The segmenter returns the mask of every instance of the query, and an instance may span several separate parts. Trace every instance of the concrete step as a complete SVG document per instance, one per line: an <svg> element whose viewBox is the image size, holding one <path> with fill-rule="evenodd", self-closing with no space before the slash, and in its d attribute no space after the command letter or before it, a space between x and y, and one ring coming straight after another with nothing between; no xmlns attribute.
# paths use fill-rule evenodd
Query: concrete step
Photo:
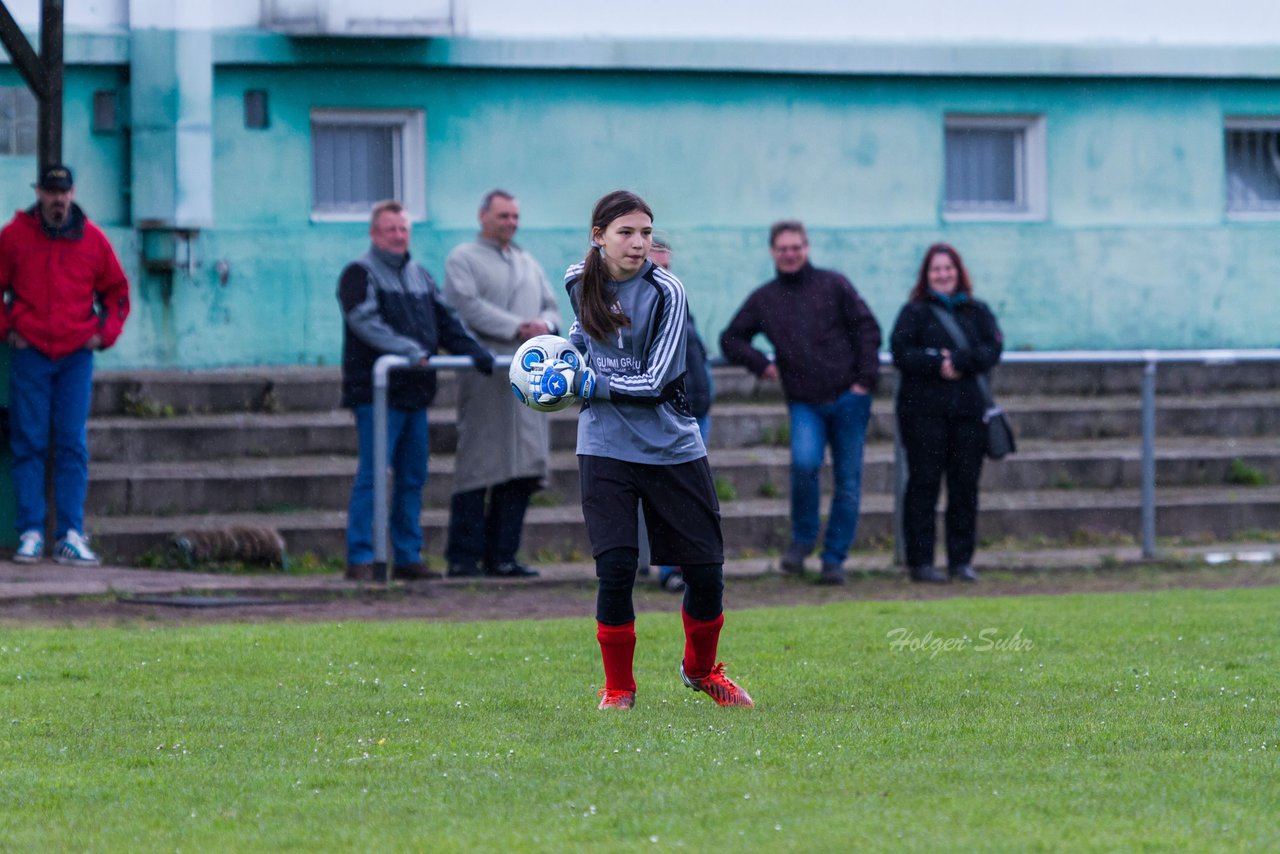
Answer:
<svg viewBox="0 0 1280 854"><path fill-rule="evenodd" d="M1006 492L983 495L979 526L980 537L988 540L1009 537L1063 542L1100 537L1139 537L1140 507L1138 490L1059 490ZM88 523L95 545L109 561L128 563L161 548L175 531L191 528L268 527L280 530L292 554L343 555L345 514L339 511L310 511L291 513L237 513L213 515L94 517ZM1280 487L1163 488L1158 495L1157 534L1223 539L1243 532L1273 529L1280 514ZM784 548L788 538L788 508L784 499L724 502L722 516L727 552L738 558ZM547 560L584 560L590 553L579 506L531 507L524 532L523 553ZM892 498L884 494L864 495L857 545L882 545L890 540L893 522ZM428 552L436 556L443 550L448 511L434 508L422 514Z"/></svg>
<svg viewBox="0 0 1280 854"><path fill-rule="evenodd" d="M1036 440L1020 443L1018 452L1002 461L985 461L981 482L983 494L1032 490L1055 490L1139 488L1141 483L1141 445L1133 439L1064 442ZM1280 445L1273 437L1207 440L1197 437L1161 438L1156 447L1156 479L1160 487L1229 485L1240 476L1258 476L1267 484L1280 484ZM724 481L740 499L788 495L791 457L787 448L765 447L713 450L710 457L717 481ZM863 494L892 494L895 488L893 446L883 442L866 446L862 480ZM824 494L832 488L829 462L821 474ZM577 500L576 480L566 497Z"/></svg>
<svg viewBox="0 0 1280 854"><path fill-rule="evenodd" d="M91 469L100 462L136 463L280 457L293 455L348 454L356 448L352 414L341 409L318 412L273 414L253 413L183 415L164 418L94 417L88 423Z"/></svg>
<svg viewBox="0 0 1280 854"><path fill-rule="evenodd" d="M1139 399L1122 397L1073 397L1019 396L997 398L1012 418L1017 435L1029 438L1068 440L1141 436L1141 408ZM1248 437L1280 434L1280 390L1267 390L1178 396L1168 395L1157 398L1156 433L1163 437Z"/></svg>
<svg viewBox="0 0 1280 854"><path fill-rule="evenodd" d="M250 413L195 414L158 418L134 418L123 416L94 417L88 424L90 453L93 463L131 463L226 460L240 458L256 459L274 457L354 454L357 444L353 416L348 410L328 410L324 411L274 414ZM456 412L451 409L434 409L428 414L430 455L451 454L457 447ZM552 446L572 449L576 444L577 412L550 413Z"/></svg>
<svg viewBox="0 0 1280 854"><path fill-rule="evenodd" d="M174 371L101 371L94 378L93 414L97 415L160 415L164 414L325 411L338 405L342 375L337 367L287 367L234 368L196 372ZM1139 397L1142 383L1143 365L1070 364L1054 365L1005 363L995 370L994 386L998 396L1041 395ZM1280 363L1247 363L1231 365L1166 364L1157 371L1157 393L1179 395L1280 388ZM761 383L741 368L724 365L713 370L718 398L721 402L782 400L778 383ZM436 406L451 407L457 402L453 372L442 371ZM892 368L884 368L880 397L890 400L896 377Z"/></svg>
<svg viewBox="0 0 1280 854"><path fill-rule="evenodd" d="M357 461L352 455L325 455L182 462L94 463L86 511L93 516L150 515L345 509ZM1138 488L1141 476L1141 446L1130 439L1063 442L1025 441L1016 456L984 466L983 492L1061 489ZM1229 482L1233 465L1262 476L1268 483L1280 483L1280 444L1270 437L1233 440L1163 439L1157 447L1157 482L1162 486L1221 485ZM790 454L786 447L761 446L754 448L714 449L710 457L718 483L738 498L781 497L788 495ZM548 488L538 501L545 504L576 504L580 500L577 459L570 450L553 453ZM867 446L863 474L863 493L892 493L894 486L893 447L882 442ZM447 507L452 488L455 459L447 454L432 457L425 499L428 507ZM823 472L823 489L830 489L830 468Z"/></svg>
<svg viewBox="0 0 1280 854"><path fill-rule="evenodd" d="M356 444L352 415L343 409L312 412L193 414L154 418L112 416L91 418L89 426L92 461L132 463L353 453ZM1003 400L1020 441L1139 437L1142 429L1138 401L1119 398L1059 397L1010 397ZM1251 437L1280 435L1280 391L1163 398L1157 413L1158 436ZM711 445L714 449L787 445L789 433L787 411L780 402L718 404L712 411ZM455 410L435 407L429 413L431 454L453 454L457 436ZM577 415L575 410L549 414L553 449L571 450L576 444ZM891 439L895 429L892 407L888 401L876 404L867 434L871 442Z"/></svg>
<svg viewBox="0 0 1280 854"><path fill-rule="evenodd" d="M1140 396L1145 365L1112 365L1092 363L1064 364L1042 364L1006 362L995 368L993 385L996 395L1027 395ZM1211 365L1184 363L1159 365L1156 374L1157 395L1196 395L1235 391L1280 389L1280 362Z"/></svg>
<svg viewBox="0 0 1280 854"><path fill-rule="evenodd" d="M92 410L94 415L128 415L151 417L180 414L327 411L339 405L341 390L341 373L339 368L289 366L283 367L241 368L203 371L97 371L94 380Z"/></svg>

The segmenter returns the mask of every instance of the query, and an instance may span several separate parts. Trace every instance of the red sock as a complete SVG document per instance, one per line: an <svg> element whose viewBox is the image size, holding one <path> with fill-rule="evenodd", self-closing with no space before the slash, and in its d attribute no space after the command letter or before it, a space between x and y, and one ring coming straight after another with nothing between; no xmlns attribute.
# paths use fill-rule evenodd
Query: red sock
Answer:
<svg viewBox="0 0 1280 854"><path fill-rule="evenodd" d="M683 664L685 674L693 678L701 678L707 676L715 665L719 636L724 620L723 612L714 619L709 621L697 620L682 610L682 614L686 640Z"/></svg>
<svg viewBox="0 0 1280 854"><path fill-rule="evenodd" d="M633 621L619 626L610 626L598 622L597 637L601 650L605 675L605 687L610 690L622 690L635 692L636 688L633 672L633 659L636 642L635 623Z"/></svg>

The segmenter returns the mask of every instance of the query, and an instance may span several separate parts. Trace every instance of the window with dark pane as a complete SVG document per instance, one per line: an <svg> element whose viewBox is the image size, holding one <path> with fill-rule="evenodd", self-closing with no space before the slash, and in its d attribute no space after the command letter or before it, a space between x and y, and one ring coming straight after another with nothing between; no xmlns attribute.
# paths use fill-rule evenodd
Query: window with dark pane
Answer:
<svg viewBox="0 0 1280 854"><path fill-rule="evenodd" d="M37 146L37 101L26 87L0 87L0 155L35 155Z"/></svg>
<svg viewBox="0 0 1280 854"><path fill-rule="evenodd" d="M1018 129L959 127L946 130L946 196L948 208L968 210L1019 210L1026 207L1021 195L1020 154L1024 133Z"/></svg>
<svg viewBox="0 0 1280 854"><path fill-rule="evenodd" d="M244 95L244 126L249 129L264 129L269 128L268 97L266 90L245 90Z"/></svg>
<svg viewBox="0 0 1280 854"><path fill-rule="evenodd" d="M313 127L314 171L314 206L317 211L338 213L366 211L379 200L397 197L397 175L399 128L390 126L343 124L329 125L317 123Z"/></svg>
<svg viewBox="0 0 1280 854"><path fill-rule="evenodd" d="M98 90L93 93L92 110L92 130L96 133L110 133L118 130L117 106L116 92L109 90Z"/></svg>
<svg viewBox="0 0 1280 854"><path fill-rule="evenodd" d="M1244 213L1257 212L1280 212L1280 121L1274 126L1228 126L1225 136L1227 211Z"/></svg>

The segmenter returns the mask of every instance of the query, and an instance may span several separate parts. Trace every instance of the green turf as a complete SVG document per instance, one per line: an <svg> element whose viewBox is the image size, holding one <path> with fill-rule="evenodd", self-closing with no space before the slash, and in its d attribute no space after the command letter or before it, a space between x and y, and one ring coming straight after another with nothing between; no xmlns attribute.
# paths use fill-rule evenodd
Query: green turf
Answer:
<svg viewBox="0 0 1280 854"><path fill-rule="evenodd" d="M681 641L677 614L643 615L638 622L639 707L630 714L594 710L600 670L591 620L489 623L263 624L187 628L0 628L0 850L186 851L285 850L805 850L1275 850L1280 847L1277 690L1280 588L849 604L730 613L720 653L758 702L756 710L724 709L676 684ZM890 648L910 632L920 648ZM1018 637L1020 648L985 648Z"/></svg>

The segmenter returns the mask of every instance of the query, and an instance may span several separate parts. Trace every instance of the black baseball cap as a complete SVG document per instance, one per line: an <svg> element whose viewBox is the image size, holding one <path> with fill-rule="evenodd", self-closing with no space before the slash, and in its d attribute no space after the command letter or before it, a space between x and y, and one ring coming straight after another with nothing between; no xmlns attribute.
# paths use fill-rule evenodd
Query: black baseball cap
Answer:
<svg viewBox="0 0 1280 854"><path fill-rule="evenodd" d="M71 169L63 164L53 164L43 168L36 186L47 191L64 191L72 189L74 182Z"/></svg>

